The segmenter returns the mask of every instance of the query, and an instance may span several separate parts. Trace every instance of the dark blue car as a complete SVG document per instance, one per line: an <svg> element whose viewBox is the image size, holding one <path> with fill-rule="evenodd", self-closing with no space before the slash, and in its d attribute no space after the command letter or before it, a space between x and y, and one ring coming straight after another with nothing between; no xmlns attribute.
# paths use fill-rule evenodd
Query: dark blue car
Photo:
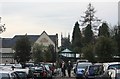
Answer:
<svg viewBox="0 0 120 79"><path fill-rule="evenodd" d="M106 75L108 74L104 72L104 68L102 64L95 64L97 65L92 65L87 67L84 73L84 79L109 79L108 75Z"/></svg>
<svg viewBox="0 0 120 79"><path fill-rule="evenodd" d="M79 79L83 78L84 70L85 72L86 67L92 65L92 63L88 62L78 62L75 69L76 79L77 79L81 78Z"/></svg>

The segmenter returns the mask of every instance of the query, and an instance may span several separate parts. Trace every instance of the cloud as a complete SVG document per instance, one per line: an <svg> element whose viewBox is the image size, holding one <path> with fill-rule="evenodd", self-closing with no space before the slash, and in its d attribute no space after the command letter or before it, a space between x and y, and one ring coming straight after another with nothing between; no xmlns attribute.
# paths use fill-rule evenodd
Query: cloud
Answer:
<svg viewBox="0 0 120 79"><path fill-rule="evenodd" d="M1 0L0 2L108 2L108 0ZM118 2L120 0L109 0L109 2Z"/></svg>
<svg viewBox="0 0 120 79"><path fill-rule="evenodd" d="M76 21L82 18L80 16L84 14L84 10L85 11L88 4L88 2L52 2L2 2L3 3L0 3L1 7L0 5L2 11L0 12L0 16L2 16L3 23L5 23L7 28L5 33L1 34L4 36L8 36L7 37L12 35L19 34L29 33L32 34L39 34L44 30L48 31L48 33L52 33L71 32ZM94 2L92 3L96 10L97 10L96 15L98 18L102 18L102 19L107 21L113 25L116 24L117 20L117 3L107 2Z"/></svg>

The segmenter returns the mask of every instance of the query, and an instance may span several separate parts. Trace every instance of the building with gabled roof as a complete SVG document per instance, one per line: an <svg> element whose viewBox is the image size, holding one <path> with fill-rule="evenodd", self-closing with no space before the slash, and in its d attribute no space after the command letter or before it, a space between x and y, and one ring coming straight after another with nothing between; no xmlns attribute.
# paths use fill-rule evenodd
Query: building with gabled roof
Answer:
<svg viewBox="0 0 120 79"><path fill-rule="evenodd" d="M24 36L25 35L16 35L12 38L3 38L1 39L2 43L2 45L0 45L0 47L2 51L1 50L2 53L0 57L2 57L2 63L14 63L14 57L13 59L14 53L13 47L15 46L17 40ZM55 49L56 53L58 50L58 34L53 35L49 35L44 31L40 34L42 35L27 35L29 39L33 44L36 43L41 44L45 46L53 45Z"/></svg>

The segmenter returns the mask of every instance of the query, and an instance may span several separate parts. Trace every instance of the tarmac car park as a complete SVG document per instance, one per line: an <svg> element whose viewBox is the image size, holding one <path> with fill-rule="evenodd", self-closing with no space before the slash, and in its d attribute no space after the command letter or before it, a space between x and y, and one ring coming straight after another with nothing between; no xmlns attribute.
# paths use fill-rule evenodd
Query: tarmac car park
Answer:
<svg viewBox="0 0 120 79"><path fill-rule="evenodd" d="M17 64L19 65L11 64L1 64L0 67L0 79L44 79L42 78L46 79L50 78L50 79L54 78L57 79L58 76L59 78L59 74L62 72L58 73L57 74L57 75L54 75L51 70L51 66L53 66L47 63L43 64L41 64L28 67L23 69L21 66L22 65ZM79 79L77 78L82 79L80 78L87 79L92 79L90 78L97 79L120 79L120 63L118 62L101 63L93 64L90 62L77 62L74 68L73 68L75 72L75 74L71 77L74 79L76 78ZM14 65L15 68L13 69L10 67L12 66ZM93 73L89 72L92 70L93 70ZM7 75L4 75L4 73L7 73ZM100 71L99 73L97 72ZM62 79L61 77L60 79Z"/></svg>
<svg viewBox="0 0 120 79"><path fill-rule="evenodd" d="M14 71L20 78L21 79L31 79L29 78L36 79L40 79L41 78L42 79L44 78L49 79L47 78L52 79L53 74L52 73L50 66L51 65L45 64L36 65L24 68L22 68L22 66L18 64L14 65L16 64L0 64L0 68L1 72L4 71Z"/></svg>

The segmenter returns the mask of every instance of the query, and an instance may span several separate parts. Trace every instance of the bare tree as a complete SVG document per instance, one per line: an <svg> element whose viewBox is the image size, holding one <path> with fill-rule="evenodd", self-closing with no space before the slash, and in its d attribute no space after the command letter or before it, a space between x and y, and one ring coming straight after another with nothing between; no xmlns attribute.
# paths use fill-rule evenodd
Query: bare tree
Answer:
<svg viewBox="0 0 120 79"><path fill-rule="evenodd" d="M5 26L4 28L5 24L1 24L1 16L0 19L0 34L6 30Z"/></svg>

